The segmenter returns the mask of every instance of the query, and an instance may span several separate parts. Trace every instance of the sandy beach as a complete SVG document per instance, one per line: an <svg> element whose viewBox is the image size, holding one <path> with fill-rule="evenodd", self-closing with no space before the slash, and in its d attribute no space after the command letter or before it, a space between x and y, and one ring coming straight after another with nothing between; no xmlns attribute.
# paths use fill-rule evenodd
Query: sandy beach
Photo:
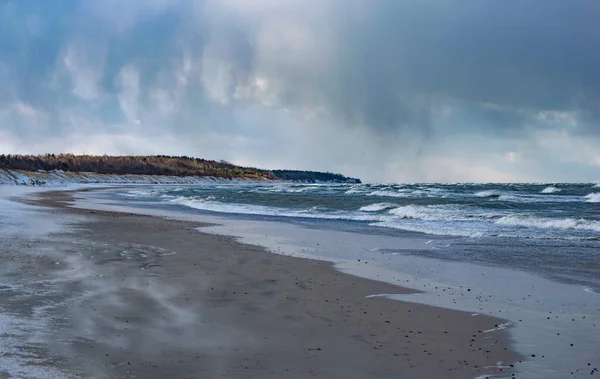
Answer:
<svg viewBox="0 0 600 379"><path fill-rule="evenodd" d="M142 378L470 378L501 373L510 376L507 369L497 368L498 361L507 366L519 358L510 348L508 330L482 333L498 326L503 320L487 317L474 317L468 313L368 296L383 293L408 293L408 289L339 273L329 263L272 254L257 246L241 244L229 237L199 233L196 228L202 224L138 215L73 209L68 207L70 196L69 192L45 192L39 200L25 202L46 208L38 211L38 217L67 220L70 230L41 238L4 238L2 260L6 279L28 284L28 296L17 295L17 288L2 291L2 312L16 314L44 313L44 326L37 319L35 339L26 334L12 336L19 367L5 367L0 370L5 377L43 377L45 368L55 377Z"/></svg>

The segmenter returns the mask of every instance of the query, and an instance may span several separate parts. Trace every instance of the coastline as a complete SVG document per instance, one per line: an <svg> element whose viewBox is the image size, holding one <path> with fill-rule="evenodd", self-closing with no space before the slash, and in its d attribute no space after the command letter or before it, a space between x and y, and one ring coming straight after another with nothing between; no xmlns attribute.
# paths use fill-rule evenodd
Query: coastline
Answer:
<svg viewBox="0 0 600 379"><path fill-rule="evenodd" d="M33 171L13 170L0 168L0 185L9 185L50 186L81 185L104 185L108 184L127 185L205 185L231 183L254 183L273 182L277 184L278 180L272 179L233 177L232 178L209 176L181 176L167 175L133 174L104 174L93 172L46 171Z"/></svg>
<svg viewBox="0 0 600 379"><path fill-rule="evenodd" d="M64 251L66 258L75 256L78 275L72 280L62 278L75 290L68 306L58 311L71 318L57 332L66 337L65 351L89 345L75 361L101 363L106 377L196 377L200 372L202 377L323 377L378 377L447 377L451 378L482 377L511 372L496 365L501 360L506 366L520 357L510 349L508 330L500 329L486 333L504 321L490 317L474 317L469 313L369 296L384 293L399 294L413 292L404 288L345 274L335 270L330 263L273 254L259 247L236 242L233 238L197 232L203 224L130 214L68 208L71 194L64 192L44 192L36 203L50 208L55 215L82 218L74 232L59 237L85 250L86 254ZM74 362L67 352L67 368ZM85 329L79 326L85 319Z"/></svg>

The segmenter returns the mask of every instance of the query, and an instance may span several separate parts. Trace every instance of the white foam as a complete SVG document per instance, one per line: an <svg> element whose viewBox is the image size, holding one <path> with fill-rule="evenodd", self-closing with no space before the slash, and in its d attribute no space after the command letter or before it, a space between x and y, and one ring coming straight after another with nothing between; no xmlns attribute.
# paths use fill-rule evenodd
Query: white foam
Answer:
<svg viewBox="0 0 600 379"><path fill-rule="evenodd" d="M479 219L485 219L498 216L473 207L454 205L430 205L424 206L411 204L410 205L398 207L390 210L389 213L403 219L413 219L433 221L455 221Z"/></svg>
<svg viewBox="0 0 600 379"><path fill-rule="evenodd" d="M446 197L448 192L445 189L433 187L434 188L421 187L416 189L408 188L400 188L388 187L383 189L377 190L366 194L366 196L392 197L401 198L412 198L435 197Z"/></svg>
<svg viewBox="0 0 600 379"><path fill-rule="evenodd" d="M134 190L130 190L122 194L125 196L137 198L138 197L146 197L156 195L160 193L160 191L159 190L147 189L138 189ZM174 192L174 189L170 190Z"/></svg>
<svg viewBox="0 0 600 379"><path fill-rule="evenodd" d="M450 211L447 207L441 206L430 206L408 205L390 210L390 213L403 219L437 220L446 220L458 216L457 212Z"/></svg>
<svg viewBox="0 0 600 379"><path fill-rule="evenodd" d="M365 296L365 298L387 298L391 296L393 296L393 294L373 294Z"/></svg>
<svg viewBox="0 0 600 379"><path fill-rule="evenodd" d="M507 328L511 325L509 322L505 322L500 324L494 328L487 330L483 331L484 333L488 333L496 331L503 330Z"/></svg>
<svg viewBox="0 0 600 379"><path fill-rule="evenodd" d="M591 193L583 197L587 200L584 200L588 203L599 203L600 201L600 193Z"/></svg>
<svg viewBox="0 0 600 379"><path fill-rule="evenodd" d="M491 190L481 191L474 194L475 197L488 198L494 201L514 202L521 203L548 202L581 202L580 198L576 196L565 196L551 195L552 193L556 193L561 191L560 189L553 187L548 187L541 191L541 195L533 194L527 194L511 192L504 192Z"/></svg>
<svg viewBox="0 0 600 379"><path fill-rule="evenodd" d="M31 317L20 317L4 313L0 313L0 352L0 374L7 374L9 378L23 379L28 378L47 378L66 379L74 376L66 374L58 368L53 366L49 358L41 356L36 353L34 349L27 351L26 347L33 348L36 344L34 335L46 333L50 328L49 324L51 320L39 316L34 313Z"/></svg>
<svg viewBox="0 0 600 379"><path fill-rule="evenodd" d="M346 194L360 194L365 193L365 190L364 185L357 185L353 186L344 193Z"/></svg>
<svg viewBox="0 0 600 379"><path fill-rule="evenodd" d="M279 207L272 207L257 205L229 203L222 203L214 200L214 197L210 196L204 199L200 198L177 197L169 200L170 203L181 205L200 210L223 213L256 215L286 217L337 220L366 221L378 221L383 220L385 216L369 214L358 214L340 211L329 213L324 213L320 211L315 207L308 209L293 210Z"/></svg>
<svg viewBox="0 0 600 379"><path fill-rule="evenodd" d="M481 237L488 234L464 227L462 228L458 228L454 226L443 224L439 224L423 222L419 223L407 223L395 221L382 221L380 222L376 222L369 224L371 226L388 228L433 235L467 237Z"/></svg>
<svg viewBox="0 0 600 379"><path fill-rule="evenodd" d="M498 218L494 223L498 225L528 227L548 229L573 229L597 231L600 232L600 221L581 219L574 219L570 218L560 219L540 218L522 215L509 215Z"/></svg>
<svg viewBox="0 0 600 379"><path fill-rule="evenodd" d="M556 187L552 186L549 186L545 188L539 193L547 194L561 192L562 190Z"/></svg>
<svg viewBox="0 0 600 379"><path fill-rule="evenodd" d="M401 192L388 189L384 190L377 190L367 194L367 196L391 197L405 198L410 197L412 196L410 192Z"/></svg>

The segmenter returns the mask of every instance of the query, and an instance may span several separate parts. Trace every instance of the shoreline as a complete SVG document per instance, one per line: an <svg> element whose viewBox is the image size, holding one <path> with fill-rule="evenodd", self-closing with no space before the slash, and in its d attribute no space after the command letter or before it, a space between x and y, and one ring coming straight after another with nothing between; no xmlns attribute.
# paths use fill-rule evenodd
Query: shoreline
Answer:
<svg viewBox="0 0 600 379"><path fill-rule="evenodd" d="M467 313L406 302L395 301L369 296L382 293L400 294L414 292L401 287L356 277L337 271L331 263L273 254L260 247L236 242L234 238L203 233L196 231L202 224L122 213L83 210L69 207L71 192L44 192L35 204L53 208L55 212L91 219L81 225L87 232L76 232L73 236L78 243L91 242L90 249L104 241L110 245L126 244L131 249L159 249L160 263L153 262L142 272L156 274L155 281L167 280L170 291L162 303L169 303L171 308L185 307L187 300L203 308L198 313L187 310L183 313L191 317L183 335L205 327L212 322L194 319L198 315L210 315L210 321L229 320L231 324L221 330L236 330L240 333L233 337L228 335L211 338L251 342L244 349L220 346L223 356L204 359L204 365L216 360L227 367L225 377L342 377L443 377L456 378L506 375L511 370L496 367L498 360L510 364L520 357L510 349L508 330L484 331L496 328L503 320L490 317L474 317ZM196 342L182 351L177 369L199 367L185 351L197 350ZM169 375L176 368L166 365L170 368L141 369L145 375ZM232 362L255 361L248 369L235 368L227 362ZM121 257L108 265L113 269L132 262ZM146 313L148 307L140 306L128 311L138 315ZM167 349L180 349L179 342L174 341ZM203 267L200 277L193 269ZM119 376L120 368L110 375ZM206 250L219 251L208 255Z"/></svg>

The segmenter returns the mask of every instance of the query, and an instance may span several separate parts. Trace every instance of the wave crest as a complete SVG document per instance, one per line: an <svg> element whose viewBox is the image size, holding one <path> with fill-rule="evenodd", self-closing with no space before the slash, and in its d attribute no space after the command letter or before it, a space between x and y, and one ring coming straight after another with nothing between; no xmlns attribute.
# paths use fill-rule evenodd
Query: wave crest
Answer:
<svg viewBox="0 0 600 379"><path fill-rule="evenodd" d="M547 194L552 193L562 192L560 191L562 190L558 188L553 186L549 186L545 188L539 193Z"/></svg>
<svg viewBox="0 0 600 379"><path fill-rule="evenodd" d="M370 205L364 206L359 209L359 211L368 212L376 212L384 210L393 209L397 206L391 203L376 203Z"/></svg>
<svg viewBox="0 0 600 379"><path fill-rule="evenodd" d="M592 220L567 218L563 219L538 218L530 216L513 215L509 215L498 218L494 223L498 225L508 226L527 227L546 229L572 229L596 231L600 232L600 222Z"/></svg>
<svg viewBox="0 0 600 379"><path fill-rule="evenodd" d="M584 200L588 203L600 203L600 193L591 193L583 197L587 200Z"/></svg>
<svg viewBox="0 0 600 379"><path fill-rule="evenodd" d="M477 197L482 197L497 198L501 196L501 195L499 192L491 190L484 190L486 191L481 191L474 194Z"/></svg>
<svg viewBox="0 0 600 379"><path fill-rule="evenodd" d="M387 189L383 189L385 190L378 190L367 194L367 196L391 197L398 197L405 198L410 197L410 193L404 192L399 192Z"/></svg>
<svg viewBox="0 0 600 379"><path fill-rule="evenodd" d="M411 219L429 221L459 221L483 219L489 219L495 217L494 214L485 212L485 211L467 206L447 205L430 205L426 206L416 205L408 205L391 209L388 213L402 219Z"/></svg>

